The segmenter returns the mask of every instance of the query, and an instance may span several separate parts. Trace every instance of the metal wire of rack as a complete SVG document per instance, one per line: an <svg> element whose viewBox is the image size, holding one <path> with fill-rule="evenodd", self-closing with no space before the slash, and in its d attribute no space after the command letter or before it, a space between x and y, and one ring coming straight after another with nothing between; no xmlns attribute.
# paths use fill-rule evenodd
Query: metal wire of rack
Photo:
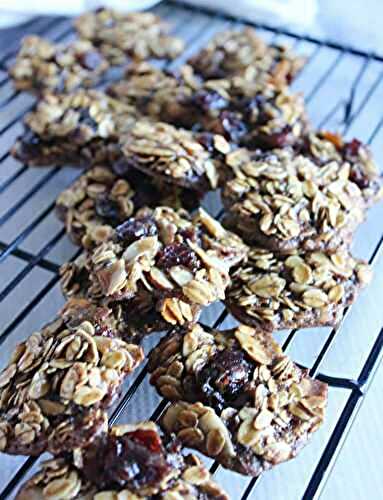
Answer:
<svg viewBox="0 0 383 500"><path fill-rule="evenodd" d="M20 121L26 112L33 107L34 101L12 89L6 71L16 52L16 47L12 46L0 56L0 162L1 166L0 189L1 199L6 200L0 207L0 270L17 261L17 271L3 280L0 296L4 318L1 325L0 346L6 357L9 346L15 345L19 330L23 339L36 325L32 317L35 310L50 299L52 291L57 288L59 264L77 255L80 251L67 243L64 229L53 219L54 197L52 185L58 192L79 174L72 171L66 176L65 169L55 168L39 170L17 165L9 155L8 147L20 130ZM201 46L217 31L246 24L254 25L265 39L290 42L296 51L308 54L308 61L293 87L304 91L309 112L315 125L319 127L336 128L346 135L357 133L374 148L383 131L383 118L374 104L377 100L383 83L383 57L354 48L269 26L252 23L240 19L170 2L165 2L153 10L173 24L174 32L186 40L186 52L169 66L175 66L181 63ZM289 331L280 336L284 349L296 354L299 361L310 369L310 374L328 383L333 392L342 391L342 401L337 410L337 417L322 437L321 445L316 447L310 466L299 492L300 498L309 499L319 496L363 401L382 357L383 335L381 316L371 324L368 340L358 360L345 370L336 364L336 369L329 363L346 344L344 330L349 335L354 313L359 308L358 303L346 311L341 325L334 329L323 329L324 333ZM356 255L364 257L378 270L383 246L383 235L376 233L380 220L378 211L373 211L361 232L363 238L358 240ZM23 28L26 32L42 35L57 41L66 40L73 35L70 20L62 18L33 19ZM10 467L17 473L0 478L0 499L11 497L21 481L27 477L36 464L37 459L19 457ZM218 479L231 477L230 483L235 483L235 498L254 498L265 481L263 476L257 479L237 478L212 462L211 469ZM144 366L134 377L111 413L111 424L123 417L129 405L145 384L147 371ZM232 325L232 320L222 306L209 308L203 318L204 322L215 327ZM152 419L158 419L166 403L152 396ZM213 194L206 202L209 211L219 216L220 208ZM38 292L29 290L29 282L39 281ZM16 302L17 308L12 308L7 318L7 309L11 302ZM24 290L21 304L18 304L19 289ZM47 321L52 317L43 311L41 317ZM43 279L34 278L37 271L43 274ZM372 294L364 299L368 305ZM274 493L272 498L280 498Z"/></svg>

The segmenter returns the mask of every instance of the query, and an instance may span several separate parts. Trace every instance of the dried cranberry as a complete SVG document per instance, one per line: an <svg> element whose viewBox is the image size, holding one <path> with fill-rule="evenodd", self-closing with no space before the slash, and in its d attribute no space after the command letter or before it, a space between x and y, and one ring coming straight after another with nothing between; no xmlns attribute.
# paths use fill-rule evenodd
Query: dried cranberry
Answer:
<svg viewBox="0 0 383 500"><path fill-rule="evenodd" d="M207 112L213 110L220 110L226 107L228 104L227 100L219 93L217 91L211 90L201 89L196 92L192 98L192 102L197 106L201 108Z"/></svg>
<svg viewBox="0 0 383 500"><path fill-rule="evenodd" d="M346 158L350 157L354 157L358 156L360 148L363 144L358 140L354 138L353 140L349 142L344 145L343 152Z"/></svg>
<svg viewBox="0 0 383 500"><path fill-rule="evenodd" d="M96 214L104 219L105 223L112 225L110 226L115 226L121 221L121 217L120 208L117 202L106 197L96 199L95 204L95 208Z"/></svg>
<svg viewBox="0 0 383 500"><path fill-rule="evenodd" d="M91 71L95 70L96 69L102 64L103 60L101 54L96 51L88 51L78 55L77 59L80 64L85 68Z"/></svg>
<svg viewBox="0 0 383 500"><path fill-rule="evenodd" d="M248 397L244 388L249 383L252 372L250 363L246 360L243 352L238 350L225 350L218 352L208 365L203 368L198 374L196 379L197 391L202 393L207 403L218 410L222 410L227 404L235 406L239 396L242 401Z"/></svg>
<svg viewBox="0 0 383 500"><path fill-rule="evenodd" d="M207 151L211 152L211 153L215 151L214 142L214 134L213 134L206 132L202 132L204 133L199 133L196 137L198 141Z"/></svg>
<svg viewBox="0 0 383 500"><path fill-rule="evenodd" d="M369 187L370 181L369 177L366 174L361 166L356 165L352 165L350 172L350 180L356 184L357 184L360 189L365 189Z"/></svg>
<svg viewBox="0 0 383 500"><path fill-rule="evenodd" d="M162 450L162 444L161 440L159 436L156 432L149 430L138 430L129 434L129 438L141 444L151 451L151 452L158 453Z"/></svg>
<svg viewBox="0 0 383 500"><path fill-rule="evenodd" d="M157 228L154 221L151 217L146 217L139 219L131 218L116 228L116 235L117 241L120 241L127 245L135 241L145 237L153 236L157 235Z"/></svg>
<svg viewBox="0 0 383 500"><path fill-rule="evenodd" d="M285 126L281 131L269 134L262 134L264 133L257 134L256 132L251 140L251 146L253 146L270 149L280 148L286 146L290 145L291 141L291 126Z"/></svg>
<svg viewBox="0 0 383 500"><path fill-rule="evenodd" d="M28 130L22 138L20 143L20 147L17 151L18 157L21 161L24 157L27 160L40 155L41 151L40 144L41 140L40 140L39 136L30 130Z"/></svg>
<svg viewBox="0 0 383 500"><path fill-rule="evenodd" d="M126 487L136 490L145 487L149 487L159 483L169 472L169 466L165 452L159 437L154 431L146 430L138 430L119 437L106 435L98 440L88 448L84 457L83 472L86 478L101 489L109 489Z"/></svg>
<svg viewBox="0 0 383 500"><path fill-rule="evenodd" d="M157 265L162 268L166 270L178 265L182 265L188 268L193 272L199 268L199 261L194 251L192 251L188 245L181 243L174 243L166 246L159 252L157 260Z"/></svg>

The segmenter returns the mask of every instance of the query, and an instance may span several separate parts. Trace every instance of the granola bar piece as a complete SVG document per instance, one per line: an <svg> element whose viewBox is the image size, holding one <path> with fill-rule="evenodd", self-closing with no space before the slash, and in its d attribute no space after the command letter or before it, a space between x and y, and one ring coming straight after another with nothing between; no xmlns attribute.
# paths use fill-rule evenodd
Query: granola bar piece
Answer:
<svg viewBox="0 0 383 500"><path fill-rule="evenodd" d="M68 304L55 320L41 329L15 348L8 365L0 374L0 448L4 453L26 455L38 455L46 451L56 454L84 445L105 429L107 418L104 410L114 402L123 381L143 360L143 350L135 344L129 344L119 338L118 333L114 328L115 320L110 310L104 307L98 307L83 300Z"/></svg>
<svg viewBox="0 0 383 500"><path fill-rule="evenodd" d="M249 79L263 79L266 74L271 82L280 85L284 85L290 83L305 64L305 58L292 53L288 47L274 44L268 45L258 36L253 28L247 27L240 31L229 30L218 33L208 44L208 45L190 59L189 64L206 79L217 78L227 78L231 76L240 76L244 75Z"/></svg>
<svg viewBox="0 0 383 500"><path fill-rule="evenodd" d="M69 164L75 166L86 166L104 163L111 163L120 157L119 139L122 134L127 132L137 119L137 114L135 109L112 98L99 91L91 90L79 90L73 94L47 95L38 103L37 108L26 116L25 123L25 133L18 138L11 151L14 157L26 164L37 166L45 166Z"/></svg>
<svg viewBox="0 0 383 500"><path fill-rule="evenodd" d="M239 149L227 155L226 160L228 181L223 185L222 198L227 214L226 221L227 226L235 229L248 243L262 246L273 251L286 253L298 248L303 251L334 251L345 244L349 243L356 228L364 219L366 206L360 188L350 178L350 166L332 161L323 166L318 166L309 158L296 153L290 147L262 153Z"/></svg>
<svg viewBox="0 0 383 500"><path fill-rule="evenodd" d="M373 160L372 155L368 147L357 139L353 139L347 142L339 134L335 134L327 131L320 131L316 133L312 132L303 137L297 144L298 150L303 154L310 157L315 163L321 166L325 166L332 161L342 164L347 162L350 166L350 173L349 177L351 181L358 185L361 191L367 205L370 206L383 198L383 177Z"/></svg>
<svg viewBox="0 0 383 500"><path fill-rule="evenodd" d="M122 79L111 84L107 88L107 93L113 97L121 101L136 107L146 115L149 115L157 120L162 120L166 122L173 123L173 114L171 108L172 101L175 105L186 96L190 96L194 88L198 88L201 84L200 80L196 81L191 66L182 66L177 74L164 69L159 68L147 62L131 63L126 69ZM167 120L167 113L171 114Z"/></svg>
<svg viewBox="0 0 383 500"><path fill-rule="evenodd" d="M255 148L267 149L289 145L294 145L309 128L302 96L290 93L286 87L278 87L270 83L237 76L225 79L201 80L194 74L191 66L183 66L177 74L172 74L144 63L128 68L124 79L110 86L107 93L128 104L135 106L143 113L155 119L190 129L205 131L222 135L231 142Z"/></svg>
<svg viewBox="0 0 383 500"><path fill-rule="evenodd" d="M97 47L110 63L118 65L126 62L127 58L131 58L135 60L144 60L150 58L159 58L172 59L178 56L184 49L184 44L182 40L167 34L167 26L159 17L149 12L120 13L111 9L102 8L94 12L88 12L78 17L75 22L75 27L80 38L88 40Z"/></svg>
<svg viewBox="0 0 383 500"><path fill-rule="evenodd" d="M241 322L260 329L270 331L291 328L301 328L321 326L336 326L341 320L345 309L355 301L360 288L368 284L371 277L371 268L363 261L353 258L347 249L340 249L335 253L294 251L289 255L277 254L261 248L250 248L247 263L232 273L232 283L226 293L225 302L230 312Z"/></svg>
<svg viewBox="0 0 383 500"><path fill-rule="evenodd" d="M24 38L14 64L10 69L9 73L17 90L24 90L39 94L49 91L54 92L70 92L81 87L91 87L96 85L109 67L108 62L90 42L85 40L77 40L67 45L55 44L37 36L33 35Z"/></svg>
<svg viewBox="0 0 383 500"><path fill-rule="evenodd" d="M217 188L220 169L223 162L223 155L230 150L230 146L222 136L216 135L214 137L202 135L200 136L165 123L160 122L152 123L148 121L142 120L135 124L121 141L121 147L124 160L127 166L137 169L147 174L173 184L203 192Z"/></svg>
<svg viewBox="0 0 383 500"><path fill-rule="evenodd" d="M155 330L163 330L172 325L181 325L196 321L202 308L224 297L224 292L230 281L229 269L243 260L247 252L247 248L239 237L227 231L201 208L192 219L183 211L176 211L168 207L161 207L142 212L116 228L111 238L92 251L87 252L72 263L62 266L62 288L66 296L84 295L108 303L118 302L130 325L141 325L148 332Z"/></svg>
<svg viewBox="0 0 383 500"><path fill-rule="evenodd" d="M102 166L96 166L88 170L82 175L67 189L60 194L56 201L56 214L65 225L68 235L75 244L89 249L96 246L110 237L114 228L136 213L139 209L164 205L176 208L182 208L195 209L199 204L199 198L196 192L160 182L136 170L127 168L115 163L110 168Z"/></svg>
<svg viewBox="0 0 383 500"><path fill-rule="evenodd" d="M212 330L195 325L188 329L176 332L164 338L150 355L151 382L163 396L175 402L167 409L160 424L167 433L173 433L185 445L216 459L222 466L246 475L257 476L274 465L294 457L323 422L327 398L327 385L309 377L308 370L300 368L289 359L269 334L241 325L237 329L222 331Z"/></svg>
<svg viewBox="0 0 383 500"><path fill-rule="evenodd" d="M116 426L99 436L91 445L84 449L77 449L70 455L54 458L43 463L41 469L26 483L21 487L16 500L51 500L55 499L68 500L75 498L98 499L147 499L166 500L184 498L190 500L228 500L227 495L212 479L208 471L196 456L183 454L178 444L161 436L156 425L150 421L135 424Z"/></svg>

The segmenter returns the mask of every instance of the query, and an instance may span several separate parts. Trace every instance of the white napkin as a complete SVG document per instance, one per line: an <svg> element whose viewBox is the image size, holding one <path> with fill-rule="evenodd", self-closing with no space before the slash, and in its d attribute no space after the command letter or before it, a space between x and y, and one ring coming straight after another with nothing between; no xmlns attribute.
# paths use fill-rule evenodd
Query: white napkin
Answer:
<svg viewBox="0 0 383 500"><path fill-rule="evenodd" d="M306 25L310 25L314 19L317 11L317 0L237 0L233 2L225 0L184 0L189 4L203 6L217 11L221 10L239 17L260 22L268 22L274 25L278 23ZM73 16L102 6L111 7L121 11L130 11L146 9L158 3L158 0L67 0L60 2L49 0L41 0L37 2L29 0L0 0L0 28L24 22L30 17L37 15L64 15Z"/></svg>

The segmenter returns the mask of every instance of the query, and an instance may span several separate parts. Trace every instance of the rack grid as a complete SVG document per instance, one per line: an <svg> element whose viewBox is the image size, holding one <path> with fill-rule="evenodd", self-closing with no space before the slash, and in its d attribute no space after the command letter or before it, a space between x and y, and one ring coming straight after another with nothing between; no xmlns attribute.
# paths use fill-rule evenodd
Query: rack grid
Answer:
<svg viewBox="0 0 383 500"><path fill-rule="evenodd" d="M13 90L7 75L7 69L17 51L17 39L0 57L0 267L3 277L0 293L2 313L0 340L1 360L3 366L10 348L33 329L40 327L33 318L34 311L39 308L41 323L52 318L43 304L49 302L54 310L61 299L49 298L57 288L60 263L79 254L79 250L68 243L64 230L52 214L55 196L80 173L66 168L29 169L10 158L9 147L21 130L20 123L23 117L34 105L34 99ZM379 98L383 93L383 56L263 24L259 24L174 2L163 2L153 10L170 22L175 33L186 40L186 52L168 67L174 67L182 63L217 31L233 27L238 28L245 24L254 26L267 41L289 42L296 52L309 56L306 65L292 87L305 93L309 115L315 126L339 130L349 137L356 135L369 144L379 162L378 143L383 141L383 114L379 112ZM330 395L339 399L336 418L321 436L321 442L313 452L298 495L305 499L318 497L323 488L360 408L382 357L383 339L383 321L378 302L373 299L374 290L379 290L379 272L383 264L381 257L383 237L378 231L383 211L378 208L372 210L367 222L357 236L354 252L372 264L378 277L360 300L346 311L342 323L335 330L330 328L307 332L293 330L277 336L292 357L310 369L310 374L330 384ZM111 424L125 416L129 419L136 410L130 410L129 405L137 395L151 418L158 419L166 404L153 394L145 396L143 391L150 391L144 366L132 379L111 414ZM56 41L65 41L74 36L70 19L61 18L35 18L23 27L20 37L26 32L38 34ZM265 476L255 479L241 478L210 462L210 468L219 481L233 485L236 497L244 499L255 498ZM9 467L17 473L0 477L0 499L12 497L21 481L28 478L38 459L17 457ZM203 316L204 323L217 327L233 325L233 320L221 306L211 306ZM221 210L215 194L207 197L206 204L209 211L219 217ZM361 335L360 328L369 329L365 340L355 342L355 335ZM343 367L338 353L344 353L348 361ZM16 268L8 277L4 266ZM372 320L364 319L365 306ZM36 294L29 283L38 284ZM283 485L284 470L279 473ZM1 465L6 456L0 456ZM280 498L274 491L273 498ZM320 440L315 436L312 442Z"/></svg>

